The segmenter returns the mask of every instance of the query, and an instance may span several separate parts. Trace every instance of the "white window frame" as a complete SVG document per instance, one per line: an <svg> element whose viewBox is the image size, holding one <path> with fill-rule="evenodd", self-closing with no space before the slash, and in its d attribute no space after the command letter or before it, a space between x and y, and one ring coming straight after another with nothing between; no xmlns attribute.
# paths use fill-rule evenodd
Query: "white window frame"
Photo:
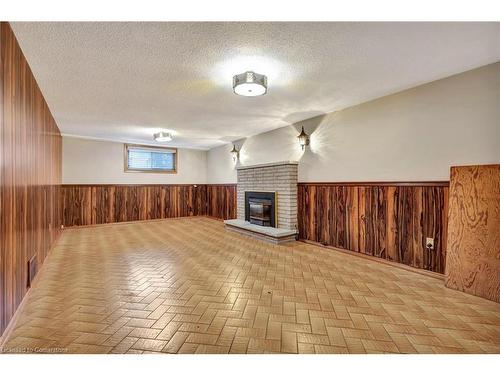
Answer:
<svg viewBox="0 0 500 375"><path fill-rule="evenodd" d="M124 144L124 172L131 173L153 173L176 174L178 171L178 152L177 148L162 147L156 146L147 146L135 144ZM129 152L128 152L130 148L135 149L152 150L157 151L159 150L168 151L168 153L172 153L174 156L174 169L149 169L129 168L128 159Z"/></svg>

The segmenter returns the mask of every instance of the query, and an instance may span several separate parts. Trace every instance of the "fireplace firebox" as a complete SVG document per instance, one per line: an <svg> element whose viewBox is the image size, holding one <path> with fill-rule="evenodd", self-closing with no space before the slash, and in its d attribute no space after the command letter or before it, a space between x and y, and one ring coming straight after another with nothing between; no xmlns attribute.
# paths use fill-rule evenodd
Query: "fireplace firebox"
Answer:
<svg viewBox="0 0 500 375"><path fill-rule="evenodd" d="M276 227L276 192L246 192L245 194L245 220L250 222L252 224L263 226Z"/></svg>

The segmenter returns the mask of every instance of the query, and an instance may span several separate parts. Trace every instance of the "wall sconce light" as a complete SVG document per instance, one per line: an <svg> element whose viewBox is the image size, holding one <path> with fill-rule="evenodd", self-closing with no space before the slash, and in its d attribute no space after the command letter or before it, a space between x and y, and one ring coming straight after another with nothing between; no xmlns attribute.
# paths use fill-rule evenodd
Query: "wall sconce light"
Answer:
<svg viewBox="0 0 500 375"><path fill-rule="evenodd" d="M239 151L237 150L235 145L233 143L233 148L230 152L232 156L233 160L233 162L237 162L236 161L239 155Z"/></svg>
<svg viewBox="0 0 500 375"><path fill-rule="evenodd" d="M305 146L308 146L310 142L309 135L305 133L303 126L301 132L298 137L297 137L302 150L304 150Z"/></svg>

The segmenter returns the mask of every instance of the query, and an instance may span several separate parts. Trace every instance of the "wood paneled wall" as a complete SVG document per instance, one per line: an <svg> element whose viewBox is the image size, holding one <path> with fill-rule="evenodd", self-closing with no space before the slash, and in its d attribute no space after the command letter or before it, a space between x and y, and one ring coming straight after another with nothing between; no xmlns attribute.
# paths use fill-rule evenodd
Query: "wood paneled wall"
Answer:
<svg viewBox="0 0 500 375"><path fill-rule="evenodd" d="M0 22L0 31L0 189L0 333L1 335L27 292L27 262L36 254L39 267L60 233L61 218L60 211L61 155L61 137L56 124L8 23Z"/></svg>
<svg viewBox="0 0 500 375"><path fill-rule="evenodd" d="M340 183L298 183L298 202L299 238L370 255L411 266L441 273L444 273L447 218L448 190L447 183L368 183L364 184ZM434 250L429 254L425 246L426 237L434 238Z"/></svg>
<svg viewBox="0 0 500 375"><path fill-rule="evenodd" d="M206 215L220 219L235 219L237 216L237 188L235 183L231 185L206 185L207 191L207 210Z"/></svg>
<svg viewBox="0 0 500 375"><path fill-rule="evenodd" d="M495 301L500 303L500 165L484 165L480 166L452 167L451 171L448 250L445 286Z"/></svg>
<svg viewBox="0 0 500 375"><path fill-rule="evenodd" d="M131 221L207 215L221 219L236 218L236 185L62 185L63 223L66 227Z"/></svg>

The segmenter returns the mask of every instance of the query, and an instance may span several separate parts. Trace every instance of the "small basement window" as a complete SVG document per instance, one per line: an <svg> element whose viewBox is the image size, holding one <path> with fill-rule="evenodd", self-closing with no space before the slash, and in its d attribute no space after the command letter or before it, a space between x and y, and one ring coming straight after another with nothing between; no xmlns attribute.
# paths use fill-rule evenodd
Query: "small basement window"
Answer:
<svg viewBox="0 0 500 375"><path fill-rule="evenodd" d="M125 172L139 172L162 173L177 173L177 149L171 148L125 144L125 164L124 162Z"/></svg>

